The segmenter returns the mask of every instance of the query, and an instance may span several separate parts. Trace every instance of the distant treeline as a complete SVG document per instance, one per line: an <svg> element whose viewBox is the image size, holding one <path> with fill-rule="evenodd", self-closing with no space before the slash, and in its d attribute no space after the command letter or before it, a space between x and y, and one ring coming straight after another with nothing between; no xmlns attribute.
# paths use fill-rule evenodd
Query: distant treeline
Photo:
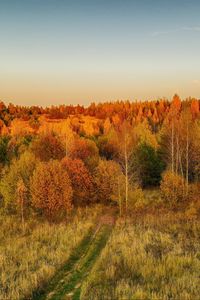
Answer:
<svg viewBox="0 0 200 300"><path fill-rule="evenodd" d="M175 95L172 102L165 99L161 99L156 101L142 101L138 102L124 101L120 101L100 103L92 103L87 107L79 105L74 106L72 105L65 105L53 106L44 108L40 106L23 106L10 104L6 106L4 102L0 102L0 128L4 123L7 127L14 118L19 118L27 121L31 119L37 118L41 115L46 115L50 119L66 119L70 115L77 115L81 114L87 116L92 116L101 119L109 118L112 123L118 123L127 120L132 124L147 119L149 123L155 126L161 125L163 121L168 113L173 101L179 105L180 99L177 94ZM200 100L193 98L189 98L181 102L181 106L184 108L189 106L194 117L196 117L200 110Z"/></svg>

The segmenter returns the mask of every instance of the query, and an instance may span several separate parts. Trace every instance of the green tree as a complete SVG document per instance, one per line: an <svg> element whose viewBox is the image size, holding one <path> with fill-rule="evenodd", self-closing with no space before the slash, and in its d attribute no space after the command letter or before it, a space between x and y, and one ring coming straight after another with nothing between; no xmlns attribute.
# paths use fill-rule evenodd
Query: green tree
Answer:
<svg viewBox="0 0 200 300"><path fill-rule="evenodd" d="M9 137L7 136L2 136L4 137L0 137L0 164L6 164L4 163L8 162L8 147Z"/></svg>
<svg viewBox="0 0 200 300"><path fill-rule="evenodd" d="M33 154L29 152L24 152L20 157L19 159L14 159L9 167L6 167L4 171L0 185L0 192L2 195L5 209L14 212L18 211L17 210L17 185L20 178L22 179L27 190L27 198L30 199L30 178L32 175L37 163L37 160Z"/></svg>
<svg viewBox="0 0 200 300"><path fill-rule="evenodd" d="M137 169L139 170L139 174L141 182L143 187L160 185L159 184L161 179L161 173L163 172L164 168L164 163L161 159L157 151L152 146L145 143L141 143L137 148L136 153Z"/></svg>

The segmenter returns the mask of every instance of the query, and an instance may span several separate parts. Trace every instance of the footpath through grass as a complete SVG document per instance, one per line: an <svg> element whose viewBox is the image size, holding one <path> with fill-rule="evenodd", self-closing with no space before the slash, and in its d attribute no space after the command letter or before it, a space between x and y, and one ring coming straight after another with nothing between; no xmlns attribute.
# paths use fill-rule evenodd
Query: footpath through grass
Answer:
<svg viewBox="0 0 200 300"><path fill-rule="evenodd" d="M55 275L49 283L44 290L34 294L33 297L34 300L41 300L46 299L50 300L71 299L79 299L81 290L81 286L82 282L86 279L92 267L95 262L101 251L105 246L113 227L111 224L101 224L95 233L91 231L83 240L77 249L73 253L67 262Z"/></svg>

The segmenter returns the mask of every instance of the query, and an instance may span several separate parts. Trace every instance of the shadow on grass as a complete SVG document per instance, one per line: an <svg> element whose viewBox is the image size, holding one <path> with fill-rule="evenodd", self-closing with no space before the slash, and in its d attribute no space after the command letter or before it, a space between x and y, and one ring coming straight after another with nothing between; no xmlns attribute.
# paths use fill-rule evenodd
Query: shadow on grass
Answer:
<svg viewBox="0 0 200 300"><path fill-rule="evenodd" d="M32 300L40 300L45 299L48 294L53 290L54 290L57 285L66 275L70 273L83 254L87 249L89 246L92 239L93 234L93 230L90 230L86 237L82 240L78 247L73 250L73 253L69 258L50 280L50 281L45 284L41 289L38 289L32 293Z"/></svg>

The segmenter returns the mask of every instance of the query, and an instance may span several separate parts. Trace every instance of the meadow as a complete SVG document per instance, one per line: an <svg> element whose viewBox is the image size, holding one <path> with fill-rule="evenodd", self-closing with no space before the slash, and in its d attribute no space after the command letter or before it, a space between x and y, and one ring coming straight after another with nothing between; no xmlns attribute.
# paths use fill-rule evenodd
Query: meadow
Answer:
<svg viewBox="0 0 200 300"><path fill-rule="evenodd" d="M80 300L98 299L136 299L162 299L166 300L171 299L199 299L200 291L200 223L196 221L190 221L180 216L169 213L165 215L149 215L128 219L126 222L118 220L115 228L107 244L89 276L83 285Z"/></svg>
<svg viewBox="0 0 200 300"><path fill-rule="evenodd" d="M93 208L81 209L77 210L75 215L71 217L70 222L55 224L49 224L48 222L32 218L26 222L25 231L23 231L20 223L16 216L1 216L0 223L1 228L0 237L0 299L29 299L34 291L41 289L69 257L83 239L95 225L95 221L101 209L98 207Z"/></svg>

